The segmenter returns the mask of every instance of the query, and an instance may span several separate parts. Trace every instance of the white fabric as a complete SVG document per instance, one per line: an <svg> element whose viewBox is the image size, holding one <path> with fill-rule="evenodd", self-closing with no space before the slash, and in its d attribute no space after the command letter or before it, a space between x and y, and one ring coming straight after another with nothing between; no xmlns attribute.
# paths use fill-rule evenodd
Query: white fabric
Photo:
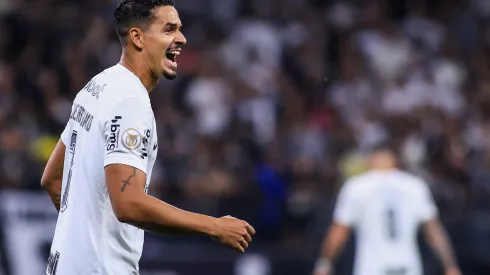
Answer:
<svg viewBox="0 0 490 275"><path fill-rule="evenodd" d="M396 170L389 172L371 171L351 179L342 187L334 214L335 222L355 229L358 237L354 275L386 274L387 270L405 268L407 275L422 275L422 268L416 239L418 226L422 223L436 217L437 211L427 186L422 180L401 171Z"/></svg>
<svg viewBox="0 0 490 275"><path fill-rule="evenodd" d="M78 94L74 101L72 113L61 138L66 147L63 177L61 210L58 219L50 255L56 255L57 262L50 257L46 274L61 274L84 275L88 274L109 275L138 274L138 263L141 256L144 238L144 231L127 224L120 223L115 216L108 195L104 172L104 166L111 164L123 164L135 167L147 174L147 190L157 152L156 126L147 91L138 78L123 66L117 65L106 70L95 77Z"/></svg>

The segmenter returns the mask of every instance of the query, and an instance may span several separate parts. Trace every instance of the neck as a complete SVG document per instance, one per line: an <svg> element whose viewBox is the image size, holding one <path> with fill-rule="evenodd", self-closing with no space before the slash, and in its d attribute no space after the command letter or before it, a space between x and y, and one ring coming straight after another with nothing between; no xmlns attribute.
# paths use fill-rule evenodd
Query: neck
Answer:
<svg viewBox="0 0 490 275"><path fill-rule="evenodd" d="M370 169L376 171L381 172L389 172L396 171L397 169L396 167L392 166L375 166L377 167L373 167Z"/></svg>
<svg viewBox="0 0 490 275"><path fill-rule="evenodd" d="M158 78L154 77L150 70L146 64L141 62L137 62L138 59L132 57L124 53L123 54L119 63L120 64L125 67L136 75L140 80L145 87L149 94L158 83Z"/></svg>
<svg viewBox="0 0 490 275"><path fill-rule="evenodd" d="M383 172L390 172L398 169L396 161L391 159L375 159L371 161L370 166L371 170L373 170Z"/></svg>

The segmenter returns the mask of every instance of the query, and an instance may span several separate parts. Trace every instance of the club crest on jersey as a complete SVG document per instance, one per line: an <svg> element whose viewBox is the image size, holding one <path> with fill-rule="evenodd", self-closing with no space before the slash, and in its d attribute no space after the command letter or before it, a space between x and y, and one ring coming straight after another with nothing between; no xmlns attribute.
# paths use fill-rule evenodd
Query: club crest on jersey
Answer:
<svg viewBox="0 0 490 275"><path fill-rule="evenodd" d="M140 133L135 129L134 128L130 128L126 130L122 133L121 140L123 146L130 150L134 150L140 147L140 146L142 142L142 137Z"/></svg>

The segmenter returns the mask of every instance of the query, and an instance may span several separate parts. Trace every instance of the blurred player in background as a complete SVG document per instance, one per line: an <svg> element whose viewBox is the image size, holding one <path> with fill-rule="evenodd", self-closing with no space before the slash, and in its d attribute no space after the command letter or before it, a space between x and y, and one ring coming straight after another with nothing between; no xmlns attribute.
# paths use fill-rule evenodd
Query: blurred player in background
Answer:
<svg viewBox="0 0 490 275"><path fill-rule="evenodd" d="M393 150L386 146L380 146L373 151L369 159L370 171L350 179L344 184L340 192L334 214L334 221L325 237L321 254L315 267L314 275L333 275L332 263L343 248L353 228L357 234L357 247L354 271L354 275L422 275L423 271L417 243L417 235L420 224L429 242L444 266L445 275L461 275L445 232L437 217L437 210L426 183L414 176L397 169L397 159Z"/></svg>
<svg viewBox="0 0 490 275"><path fill-rule="evenodd" d="M74 101L70 118L53 153L48 162L42 178L42 186L49 194L59 212L57 224L46 271L47 275L86 275L90 274L117 275L139 274L139 262L143 248L144 230L160 233L185 235L204 234L243 253L255 233L253 228L246 222L230 217L217 218L184 211L167 204L147 194L158 146L156 125L149 94L161 77L172 79L176 78L177 58L186 40L181 31L182 24L172 0L125 0L120 3L115 12L116 30L123 48L122 58L119 63L96 76L79 92Z"/></svg>

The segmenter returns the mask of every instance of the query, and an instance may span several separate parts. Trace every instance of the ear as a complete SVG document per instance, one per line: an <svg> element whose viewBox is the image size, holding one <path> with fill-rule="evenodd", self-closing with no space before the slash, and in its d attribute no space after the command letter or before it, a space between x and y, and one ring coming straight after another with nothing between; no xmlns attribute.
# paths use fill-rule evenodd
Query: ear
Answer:
<svg viewBox="0 0 490 275"><path fill-rule="evenodd" d="M131 42L136 48L141 49L142 49L144 44L144 40L142 32L142 30L138 28L131 28L129 31L129 38Z"/></svg>

